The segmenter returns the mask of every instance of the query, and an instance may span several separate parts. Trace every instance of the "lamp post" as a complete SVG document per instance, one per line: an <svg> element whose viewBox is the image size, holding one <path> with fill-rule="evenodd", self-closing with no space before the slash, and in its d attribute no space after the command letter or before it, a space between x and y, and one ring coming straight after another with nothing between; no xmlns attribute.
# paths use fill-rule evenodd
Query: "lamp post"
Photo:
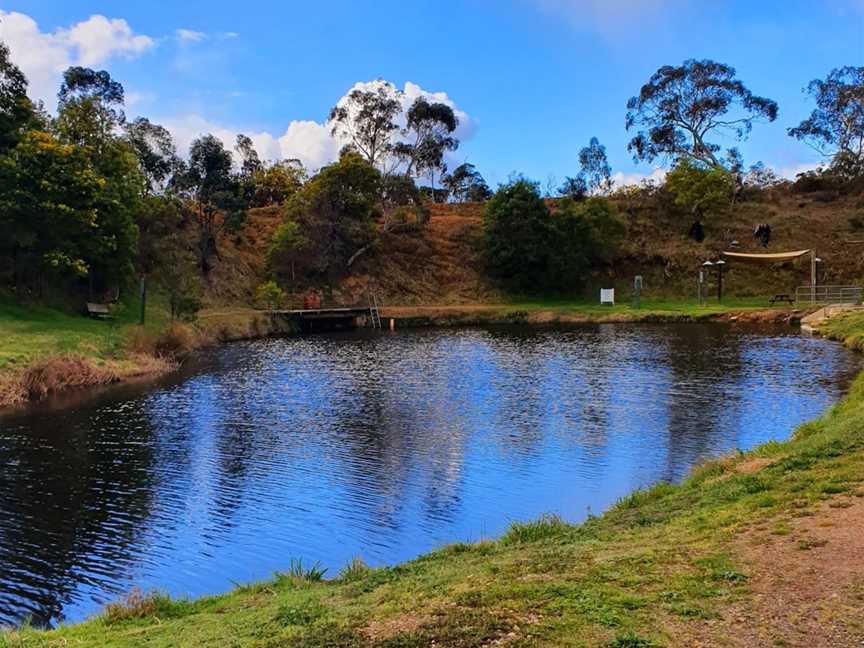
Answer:
<svg viewBox="0 0 864 648"><path fill-rule="evenodd" d="M705 299L704 280L704 273L710 270L714 265L714 263L707 259L702 265L705 271L700 271L700 280L699 284L700 288L699 293L700 300L700 304L704 304Z"/></svg>
<svg viewBox="0 0 864 648"><path fill-rule="evenodd" d="M723 272L723 268L726 262L721 259L714 263L718 270L718 302L722 302L722 290Z"/></svg>
<svg viewBox="0 0 864 648"><path fill-rule="evenodd" d="M722 291L723 269L725 262L721 259L715 262L708 260L703 263L702 266L706 271L716 267L717 275L717 296L718 302L722 301Z"/></svg>
<svg viewBox="0 0 864 648"><path fill-rule="evenodd" d="M820 265L823 261L821 258L817 257L814 260L815 265L814 280L814 285L818 287L819 283L819 275Z"/></svg>

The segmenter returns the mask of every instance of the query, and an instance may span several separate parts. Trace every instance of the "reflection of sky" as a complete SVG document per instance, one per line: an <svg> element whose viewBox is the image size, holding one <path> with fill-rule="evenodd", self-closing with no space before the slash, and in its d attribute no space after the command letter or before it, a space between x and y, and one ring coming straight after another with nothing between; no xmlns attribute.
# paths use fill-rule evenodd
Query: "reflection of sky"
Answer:
<svg viewBox="0 0 864 648"><path fill-rule="evenodd" d="M320 336L241 343L219 349L207 371L144 394L81 408L63 433L80 436L75 452L89 453L93 475L111 472L110 493L90 476L71 483L82 495L67 505L101 510L90 535L62 552L46 544L39 549L48 562L64 560L65 614L76 620L133 585L192 595L221 591L238 582L267 577L296 558L321 562L332 574L356 555L374 564L400 562L444 543L498 535L512 521L555 511L574 521L602 510L632 489L663 479L680 479L699 458L787 436L796 425L822 412L857 366L851 355L833 344L791 336L752 335L710 325L605 326L552 331L466 330ZM0 429L0 460L34 461L39 452L18 442L47 424L35 416L6 443ZM24 513L0 505L0 558L26 563L6 537ZM42 599L48 595L59 566L44 572ZM134 493L141 504L130 513L127 500ZM73 452L56 440L53 453ZM25 565L39 583L39 566ZM27 495L15 493L24 511ZM108 467L126 461L122 471ZM48 542L41 534L32 543Z"/></svg>

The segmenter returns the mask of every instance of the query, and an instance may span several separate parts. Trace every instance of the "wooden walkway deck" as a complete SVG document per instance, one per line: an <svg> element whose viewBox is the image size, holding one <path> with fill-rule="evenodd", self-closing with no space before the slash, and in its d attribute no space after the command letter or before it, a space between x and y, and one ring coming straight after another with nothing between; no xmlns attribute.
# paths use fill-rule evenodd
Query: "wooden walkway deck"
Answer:
<svg viewBox="0 0 864 648"><path fill-rule="evenodd" d="M349 329L373 325L371 307L339 307L336 308L302 309L280 310L272 311L273 315L279 316L296 321L300 327L304 331Z"/></svg>

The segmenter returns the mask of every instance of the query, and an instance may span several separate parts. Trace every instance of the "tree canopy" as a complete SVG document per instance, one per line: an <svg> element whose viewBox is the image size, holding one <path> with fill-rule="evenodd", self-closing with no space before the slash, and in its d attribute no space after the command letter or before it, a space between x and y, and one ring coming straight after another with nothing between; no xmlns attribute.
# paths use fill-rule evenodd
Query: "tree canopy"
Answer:
<svg viewBox="0 0 864 648"><path fill-rule="evenodd" d="M399 127L397 118L401 113L400 93L392 84L382 81L375 89L353 89L343 101L330 110L328 122L332 136L349 141L348 146L366 160L370 165L382 168L387 162L394 148L393 136Z"/></svg>
<svg viewBox="0 0 864 648"><path fill-rule="evenodd" d="M380 194L381 173L357 153L346 152L334 163L323 168L313 177L285 205L285 223L277 232L269 253L269 264L273 271L284 276L289 268L293 276L299 275L313 282L326 282L344 275L356 258L377 241L375 220L379 213L377 206Z"/></svg>
<svg viewBox="0 0 864 648"><path fill-rule="evenodd" d="M628 145L628 151L633 154L634 160L651 162L658 158L677 160L683 158L694 160L715 167L723 166L719 153L721 146L711 138L718 136L739 140L745 139L757 120L775 121L779 109L775 101L754 94L737 78L735 69L725 64L709 60L688 59L680 66L663 66L654 73L638 94L627 101L626 130L638 129Z"/></svg>
<svg viewBox="0 0 864 648"><path fill-rule="evenodd" d="M831 166L843 175L856 176L864 172L864 67L848 66L832 70L825 79L816 79L810 82L805 90L816 102L816 107L809 116L797 126L787 130L790 136L805 142L831 161Z"/></svg>
<svg viewBox="0 0 864 648"><path fill-rule="evenodd" d="M180 161L173 138L167 129L160 125L151 123L147 118L139 117L133 121L125 124L126 138L136 153L141 171L146 179L148 191L152 193L161 190L174 172L180 167Z"/></svg>
<svg viewBox="0 0 864 648"><path fill-rule="evenodd" d="M624 227L608 199L596 197L583 202L564 197L552 212L541 196L539 185L521 177L500 188L487 204L484 216L484 251L491 274L513 290L538 292L553 290L572 293L585 285L588 273L594 264L611 261L624 235Z"/></svg>
<svg viewBox="0 0 864 648"><path fill-rule="evenodd" d="M706 217L712 215L725 206L729 206L735 187L735 183L730 173L723 168L709 167L697 164L687 159L682 159L668 175L666 181L668 189L674 197L675 204L688 211L694 220L690 232L702 232L702 220ZM694 238L700 239L702 234Z"/></svg>
<svg viewBox="0 0 864 648"><path fill-rule="evenodd" d="M457 167L449 174L442 178L442 185L448 193L450 198L458 202L484 202L490 198L492 193L483 177L472 163L464 163Z"/></svg>
<svg viewBox="0 0 864 648"><path fill-rule="evenodd" d="M11 61L8 47L0 41L0 154L4 153L13 147L20 141L25 129L34 117L34 109L27 95L28 82L25 76L17 66Z"/></svg>

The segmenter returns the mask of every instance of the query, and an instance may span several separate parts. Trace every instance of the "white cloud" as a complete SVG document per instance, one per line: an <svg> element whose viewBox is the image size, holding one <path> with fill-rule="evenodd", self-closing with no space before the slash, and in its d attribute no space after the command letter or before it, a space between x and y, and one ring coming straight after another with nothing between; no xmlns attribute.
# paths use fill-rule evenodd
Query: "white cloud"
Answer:
<svg viewBox="0 0 864 648"><path fill-rule="evenodd" d="M198 42L204 39L206 35L202 32L181 28L175 31L176 36L179 41L185 43L194 42Z"/></svg>
<svg viewBox="0 0 864 648"><path fill-rule="evenodd" d="M133 58L154 46L154 40L146 35L135 35L126 21L122 19L109 19L101 15L94 15L85 21L77 23L69 29L59 29L54 37L78 50L76 64L87 66L97 65L114 56Z"/></svg>
<svg viewBox="0 0 864 648"><path fill-rule="evenodd" d="M294 120L289 123L283 134L277 135L267 132L220 125L196 114L161 120L162 124L173 133L180 152L185 154L193 140L207 133L215 134L228 148L233 148L238 133L243 132L251 138L260 157L266 160L299 159L307 169L315 170L337 159L340 150L345 143L331 136L329 124L308 120ZM476 129L476 123L444 92L429 92L416 84L407 81L401 99L403 111L407 110L416 98L423 96L431 100L449 105L459 119L459 125L454 134L462 141L470 140ZM380 86L383 81L357 82L337 103L343 103L350 92L355 89L372 89Z"/></svg>
<svg viewBox="0 0 864 648"><path fill-rule="evenodd" d="M152 48L156 43L150 36L136 35L124 19L109 19L101 15L94 15L67 28L60 28L52 32L42 32L36 22L24 13L0 11L0 39L9 46L12 60L20 67L29 80L29 95L34 99L44 101L48 109L53 109L63 70L72 65L95 66L115 57L133 58Z"/></svg>
<svg viewBox="0 0 864 648"><path fill-rule="evenodd" d="M820 164L816 162L811 162L807 163L802 163L795 165L776 168L775 171L778 177L794 181L798 174L814 170L820 167Z"/></svg>
<svg viewBox="0 0 864 648"><path fill-rule="evenodd" d="M658 167L653 169L651 173L647 174L637 173L639 172L629 173L617 172L611 176L616 188L630 185L638 185L645 181L661 184L665 179L668 170Z"/></svg>
<svg viewBox="0 0 864 648"><path fill-rule="evenodd" d="M312 121L299 121L295 120L290 123L286 131L278 140L279 149L282 158L296 158L301 160L305 167L315 169L335 160L338 156L341 145L330 134L328 126Z"/></svg>

